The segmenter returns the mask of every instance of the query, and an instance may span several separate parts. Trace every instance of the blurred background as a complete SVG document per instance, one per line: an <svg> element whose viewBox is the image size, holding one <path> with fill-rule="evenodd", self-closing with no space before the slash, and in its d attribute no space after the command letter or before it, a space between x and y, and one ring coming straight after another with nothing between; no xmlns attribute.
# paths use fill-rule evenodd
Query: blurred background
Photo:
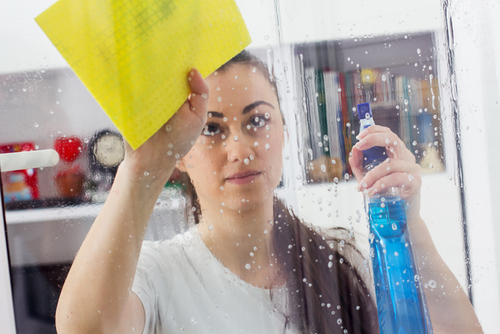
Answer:
<svg viewBox="0 0 500 334"><path fill-rule="evenodd" d="M496 146L500 136L496 123L500 98L500 40L494 32L500 30L500 4L492 0L472 4L466 0L446 1L435 0L405 1L394 0L360 1L236 0L253 40L248 49L264 61L277 79L281 102L291 139L286 147L283 183L277 191L301 218L322 228L344 226L356 234L359 248L367 251L367 223L361 195L354 190L355 184L347 160L359 129L355 108L358 103L371 102L376 123L390 127L415 155L423 170L422 213L439 251L469 295L486 333L498 333L500 326L500 293L498 265L500 229L493 206L500 198L500 160ZM60 290L76 252L105 200L118 165L123 158L123 146L120 135L107 116L35 22L34 18L56 1L50 0L0 1L0 153L47 149L57 150L62 160L54 167L2 173L16 325L19 333L55 333L54 314ZM147 239L169 238L189 227L189 218L184 215L185 203L175 172L161 194L147 232Z"/></svg>

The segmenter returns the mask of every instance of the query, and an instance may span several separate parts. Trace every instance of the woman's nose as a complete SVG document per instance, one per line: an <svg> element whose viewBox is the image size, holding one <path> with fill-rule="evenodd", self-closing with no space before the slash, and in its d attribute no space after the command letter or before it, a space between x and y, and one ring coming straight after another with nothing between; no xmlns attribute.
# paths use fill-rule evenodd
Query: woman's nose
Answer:
<svg viewBox="0 0 500 334"><path fill-rule="evenodd" d="M239 161L245 161L245 159L252 159L255 154L254 148L254 144L250 138L240 132L234 133L225 141L228 161L232 162Z"/></svg>

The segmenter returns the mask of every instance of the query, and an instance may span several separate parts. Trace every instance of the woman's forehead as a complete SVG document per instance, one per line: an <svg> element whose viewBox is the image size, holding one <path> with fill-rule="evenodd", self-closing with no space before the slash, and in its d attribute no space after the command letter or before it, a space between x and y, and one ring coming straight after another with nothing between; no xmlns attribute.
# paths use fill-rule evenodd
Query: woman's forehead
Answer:
<svg viewBox="0 0 500 334"><path fill-rule="evenodd" d="M253 102L259 100L272 104L275 108L279 107L276 94L271 84L261 71L257 70L254 71L251 65L241 64L236 64L231 66L224 71L211 74L207 79L210 86L210 100L211 110L223 108L229 106L237 106L234 104Z"/></svg>
<svg viewBox="0 0 500 334"><path fill-rule="evenodd" d="M257 88L261 88L258 90L273 92L272 86L271 84L261 71L248 64L234 64L222 71L217 71L206 77L211 89L211 93L218 92L224 89L235 90L238 88L248 88L244 91Z"/></svg>

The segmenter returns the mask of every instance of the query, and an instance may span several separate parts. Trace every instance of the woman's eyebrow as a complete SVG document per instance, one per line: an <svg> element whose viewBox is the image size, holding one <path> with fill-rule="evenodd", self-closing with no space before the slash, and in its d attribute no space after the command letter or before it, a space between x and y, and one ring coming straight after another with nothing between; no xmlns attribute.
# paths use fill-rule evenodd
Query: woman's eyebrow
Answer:
<svg viewBox="0 0 500 334"><path fill-rule="evenodd" d="M218 112L214 111L209 111L208 113L209 117L222 118L224 117L223 113Z"/></svg>
<svg viewBox="0 0 500 334"><path fill-rule="evenodd" d="M249 105L244 108L242 114L244 115L246 114L257 107L258 106L262 104L267 105L274 109L275 109L273 105L267 102L263 101L257 101ZM211 114L211 117L222 118L224 117L223 113L218 112L214 111L210 111L207 113Z"/></svg>
<svg viewBox="0 0 500 334"><path fill-rule="evenodd" d="M244 115L252 110L258 106L262 104L268 105L274 109L274 106L271 104L267 102L263 101L257 101L249 105L244 108L242 114Z"/></svg>

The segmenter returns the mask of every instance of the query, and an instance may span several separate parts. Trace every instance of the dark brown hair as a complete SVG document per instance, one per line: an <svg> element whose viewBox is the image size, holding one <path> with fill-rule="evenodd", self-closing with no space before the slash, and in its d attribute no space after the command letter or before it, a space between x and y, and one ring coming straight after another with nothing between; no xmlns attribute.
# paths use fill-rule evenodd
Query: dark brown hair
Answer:
<svg viewBox="0 0 500 334"><path fill-rule="evenodd" d="M295 215L292 209L287 207L281 200L274 197L274 222L271 231L271 244L274 260L280 267L280 271L286 278L286 289L290 297L291 312L286 314L287 321L305 333L362 333L378 333L378 325L376 307L368 289L356 266L364 266L363 258L352 242L348 232L341 228L330 229L326 234L306 224ZM279 99L276 82L264 63L245 49L217 70L221 73L234 64L245 64L251 66L268 78ZM191 199L191 205L187 206L186 214L192 216L198 225L201 210L196 191L187 173L183 173L183 180L178 180L185 184L187 197Z"/></svg>

